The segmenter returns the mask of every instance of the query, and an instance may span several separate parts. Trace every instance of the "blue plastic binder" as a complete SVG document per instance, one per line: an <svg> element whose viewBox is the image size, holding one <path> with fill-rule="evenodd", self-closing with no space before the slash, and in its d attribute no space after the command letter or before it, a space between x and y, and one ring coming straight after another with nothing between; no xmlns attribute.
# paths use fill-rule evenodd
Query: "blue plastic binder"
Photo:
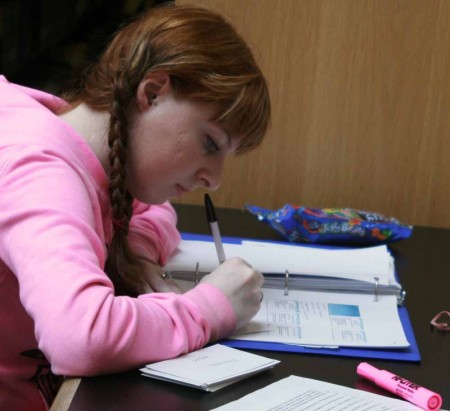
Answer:
<svg viewBox="0 0 450 411"><path fill-rule="evenodd" d="M417 362L421 360L419 349L414 334L411 322L406 307L400 305L398 309L401 322L407 339L410 345L408 348L400 349L389 349L355 348L344 347L334 348L316 348L280 343L245 340L226 340L220 342L231 347L238 348L261 350L311 354L341 356L391 360ZM192 240L212 242L211 236L198 234L182 233L182 238L186 240ZM238 244L247 239L234 237L222 237L224 243ZM337 248L333 247L320 245L302 244L302 246L325 248ZM284 243L282 242L251 239L251 241L261 241L275 243Z"/></svg>

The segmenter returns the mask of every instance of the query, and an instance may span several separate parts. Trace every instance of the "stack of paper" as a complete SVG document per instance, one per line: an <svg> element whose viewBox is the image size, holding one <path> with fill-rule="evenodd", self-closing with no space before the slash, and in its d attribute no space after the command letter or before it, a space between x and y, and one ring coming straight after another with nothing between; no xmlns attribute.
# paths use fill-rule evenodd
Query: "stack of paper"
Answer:
<svg viewBox="0 0 450 411"><path fill-rule="evenodd" d="M400 298L402 290L401 285L395 280L395 267L393 258L385 245L362 248L347 249L327 247L313 247L295 244L283 244L271 242L244 240L237 244L224 243L224 248L227 258L238 256L244 259L264 274L265 278L265 288L283 288L307 290L359 292L374 294L375 290L380 294L393 294ZM175 279L187 281L195 281L194 273L198 270L199 279L219 266L214 243L206 241L182 240L177 249L171 256L165 268Z"/></svg>
<svg viewBox="0 0 450 411"><path fill-rule="evenodd" d="M218 344L172 359L147 365L140 370L144 376L157 379L189 386L212 392L245 378L267 369L274 367L279 361L263 357Z"/></svg>

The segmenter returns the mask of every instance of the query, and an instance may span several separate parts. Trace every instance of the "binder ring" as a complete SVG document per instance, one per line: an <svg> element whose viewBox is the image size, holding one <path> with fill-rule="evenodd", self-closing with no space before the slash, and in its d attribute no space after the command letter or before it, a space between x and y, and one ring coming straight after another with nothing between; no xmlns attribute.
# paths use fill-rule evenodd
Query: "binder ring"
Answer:
<svg viewBox="0 0 450 411"><path fill-rule="evenodd" d="M374 297L374 302L377 302L378 300L379 283L379 277L374 277L375 282Z"/></svg>
<svg viewBox="0 0 450 411"><path fill-rule="evenodd" d="M287 269L285 272L285 282L284 295L287 296L289 292L289 272Z"/></svg>
<svg viewBox="0 0 450 411"><path fill-rule="evenodd" d="M172 278L171 275L170 271L166 271L161 274L161 278L164 280L168 278L172 279L170 278Z"/></svg>
<svg viewBox="0 0 450 411"><path fill-rule="evenodd" d="M195 286L198 285L199 281L199 264L197 261L195 271Z"/></svg>
<svg viewBox="0 0 450 411"><path fill-rule="evenodd" d="M401 290L401 292L399 294L397 299L398 305L402 306L406 297L406 292L405 290Z"/></svg>

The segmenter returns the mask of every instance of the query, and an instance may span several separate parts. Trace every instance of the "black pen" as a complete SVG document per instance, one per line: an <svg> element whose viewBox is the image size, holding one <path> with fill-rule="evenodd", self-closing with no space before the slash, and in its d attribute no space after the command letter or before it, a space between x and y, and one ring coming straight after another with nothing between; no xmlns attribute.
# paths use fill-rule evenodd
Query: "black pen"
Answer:
<svg viewBox="0 0 450 411"><path fill-rule="evenodd" d="M207 218L211 233L213 237L220 265L226 260L220 233L217 219L212 201L209 195L206 193L204 198Z"/></svg>

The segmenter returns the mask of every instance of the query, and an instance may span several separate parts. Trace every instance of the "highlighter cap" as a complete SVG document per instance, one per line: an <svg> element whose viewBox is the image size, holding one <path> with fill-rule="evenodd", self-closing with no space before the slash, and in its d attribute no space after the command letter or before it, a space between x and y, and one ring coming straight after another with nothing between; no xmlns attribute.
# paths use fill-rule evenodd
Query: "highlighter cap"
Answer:
<svg viewBox="0 0 450 411"><path fill-rule="evenodd" d="M401 383L394 383L389 376L386 377L388 381L385 381L383 377L387 372L391 377L393 374L376 368L367 363L362 362L357 367L357 374L373 382L379 386L387 390L396 394L414 404L428 411L436 411L440 409L442 404L442 399L440 395L423 387L419 386L413 395L409 394L405 397L404 393L404 388L401 387Z"/></svg>
<svg viewBox="0 0 450 411"><path fill-rule="evenodd" d="M361 363L357 366L357 373L358 375L367 379L374 382L376 381L376 378L379 372L380 371L376 368L365 362Z"/></svg>
<svg viewBox="0 0 450 411"><path fill-rule="evenodd" d="M432 392L428 392L430 393L423 393L424 405L426 401L426 405L430 411L434 411L440 409L442 405L442 398L439 394Z"/></svg>

